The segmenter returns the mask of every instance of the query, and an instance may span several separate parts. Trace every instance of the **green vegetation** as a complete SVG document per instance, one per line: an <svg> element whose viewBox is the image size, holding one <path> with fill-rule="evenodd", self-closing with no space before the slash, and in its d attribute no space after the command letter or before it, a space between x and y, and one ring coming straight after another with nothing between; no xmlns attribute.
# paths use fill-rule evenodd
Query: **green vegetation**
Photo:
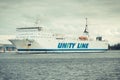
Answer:
<svg viewBox="0 0 120 80"><path fill-rule="evenodd" d="M109 45L109 50L120 50L120 43L112 45Z"/></svg>

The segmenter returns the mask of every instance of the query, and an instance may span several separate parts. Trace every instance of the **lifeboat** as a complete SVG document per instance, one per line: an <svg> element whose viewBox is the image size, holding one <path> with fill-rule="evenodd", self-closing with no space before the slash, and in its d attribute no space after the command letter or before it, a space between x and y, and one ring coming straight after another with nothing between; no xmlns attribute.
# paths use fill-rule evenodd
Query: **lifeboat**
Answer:
<svg viewBox="0 0 120 80"><path fill-rule="evenodd" d="M84 36L80 36L79 39L82 40L88 40L88 37Z"/></svg>

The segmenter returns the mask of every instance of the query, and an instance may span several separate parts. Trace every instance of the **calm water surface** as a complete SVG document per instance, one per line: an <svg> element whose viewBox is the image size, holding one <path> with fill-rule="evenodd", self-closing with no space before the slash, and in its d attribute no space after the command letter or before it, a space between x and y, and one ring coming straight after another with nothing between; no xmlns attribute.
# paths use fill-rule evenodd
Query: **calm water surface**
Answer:
<svg viewBox="0 0 120 80"><path fill-rule="evenodd" d="M26 54L8 53L0 53L0 80L120 80L120 51L109 51L105 53L76 53L58 54L54 53L48 54Z"/></svg>

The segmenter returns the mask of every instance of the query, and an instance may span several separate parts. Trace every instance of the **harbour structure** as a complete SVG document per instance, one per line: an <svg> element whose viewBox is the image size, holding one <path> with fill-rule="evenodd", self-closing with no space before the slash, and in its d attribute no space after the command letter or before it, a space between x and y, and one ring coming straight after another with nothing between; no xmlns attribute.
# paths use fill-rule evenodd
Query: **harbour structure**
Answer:
<svg viewBox="0 0 120 80"><path fill-rule="evenodd" d="M16 29L17 33L16 35L16 39L10 39L11 43L16 46L18 54L19 53L39 53L43 52L41 53L57 52L102 52L107 51L108 47L108 42L104 40L103 41L101 36L97 37L96 36L96 40L91 40L89 37L88 27L87 22L87 17L86 19L86 24L85 28L83 32L83 33L84 34L77 37L73 37L75 36L70 37L66 35L62 34L54 34L43 29L45 28L41 27L26 27L18 28Z"/></svg>
<svg viewBox="0 0 120 80"><path fill-rule="evenodd" d="M0 40L0 53L11 52L15 52L16 51L16 47L7 40Z"/></svg>

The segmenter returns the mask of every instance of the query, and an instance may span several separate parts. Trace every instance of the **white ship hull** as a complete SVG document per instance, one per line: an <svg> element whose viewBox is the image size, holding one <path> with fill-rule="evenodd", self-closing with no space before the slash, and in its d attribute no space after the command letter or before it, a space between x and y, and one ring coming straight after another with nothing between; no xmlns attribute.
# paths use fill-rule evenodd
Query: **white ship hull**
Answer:
<svg viewBox="0 0 120 80"><path fill-rule="evenodd" d="M107 50L108 48L108 43L104 41L76 41L78 40L74 41L70 41L66 40L62 41L48 40L44 41L46 40L41 41L43 40L36 41L24 40L17 39L13 39L15 40L10 40L16 47L18 51L18 53L41 53L56 52L60 53L63 52L67 53L74 52L78 53L81 52L103 52Z"/></svg>

